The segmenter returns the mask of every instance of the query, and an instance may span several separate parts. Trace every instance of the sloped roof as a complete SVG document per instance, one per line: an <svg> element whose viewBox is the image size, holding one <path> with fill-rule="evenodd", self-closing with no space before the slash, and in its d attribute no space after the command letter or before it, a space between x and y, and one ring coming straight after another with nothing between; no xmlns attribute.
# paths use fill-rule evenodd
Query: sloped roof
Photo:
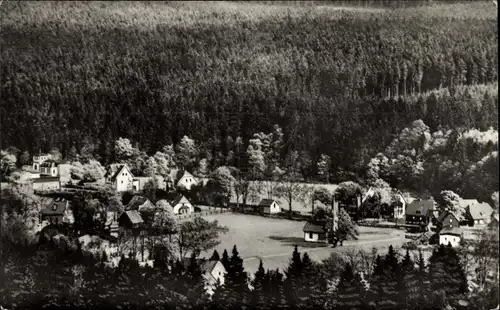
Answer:
<svg viewBox="0 0 500 310"><path fill-rule="evenodd" d="M469 206L469 212L471 216L474 220L479 219L489 219L493 213L493 209L488 203L484 202L483 203L479 203L475 204Z"/></svg>
<svg viewBox="0 0 500 310"><path fill-rule="evenodd" d="M426 239L430 240L435 233L431 231L426 231L426 232L421 235L420 235L419 239Z"/></svg>
<svg viewBox="0 0 500 310"><path fill-rule="evenodd" d="M170 177L171 181L176 182L185 174L185 170L181 169L172 169L170 172Z"/></svg>
<svg viewBox="0 0 500 310"><path fill-rule="evenodd" d="M136 195L130 200L126 207L126 210L138 210L140 206L144 205L149 199L145 197L138 195Z"/></svg>
<svg viewBox="0 0 500 310"><path fill-rule="evenodd" d="M129 218L129 219L132 224L138 224L143 223L143 219L142 218L138 212L139 211L134 210L130 210L123 213Z"/></svg>
<svg viewBox="0 0 500 310"><path fill-rule="evenodd" d="M50 160L47 160L40 164L41 167L52 167L52 165L56 166L59 164L53 160L49 159Z"/></svg>
<svg viewBox="0 0 500 310"><path fill-rule="evenodd" d="M434 210L434 200L415 200L406 207L406 215L427 215ZM418 213L416 212L419 211Z"/></svg>
<svg viewBox="0 0 500 310"><path fill-rule="evenodd" d="M64 215L68 202L67 200L59 198L56 198L51 200L48 204L42 211L42 215Z"/></svg>
<svg viewBox="0 0 500 310"><path fill-rule="evenodd" d="M447 228L442 229L439 234L442 235L456 235L461 236L463 233L463 229L455 227L449 228L451 227L447 227Z"/></svg>
<svg viewBox="0 0 500 310"><path fill-rule="evenodd" d="M173 208L174 207L186 196L181 195L177 195L171 200L170 204Z"/></svg>
<svg viewBox="0 0 500 310"><path fill-rule="evenodd" d="M270 206L275 202L279 204L279 202L273 199L262 199L259 204L260 207L268 207Z"/></svg>
<svg viewBox="0 0 500 310"><path fill-rule="evenodd" d="M43 177L41 178L33 179L33 183L40 183L55 182L55 181L59 182L59 177Z"/></svg>
<svg viewBox="0 0 500 310"><path fill-rule="evenodd" d="M310 221L306 223L303 229L304 232L309 232L322 233L326 232L325 222L314 222Z"/></svg>
<svg viewBox="0 0 500 310"><path fill-rule="evenodd" d="M457 216L458 214L458 212L443 211L445 212L441 212L441 213L437 219L438 224L439 223L442 223L448 215L454 216L457 221L460 221L461 216Z"/></svg>
<svg viewBox="0 0 500 310"><path fill-rule="evenodd" d="M114 182L119 174L120 174L125 167L126 167L131 176L134 177L132 173L126 164L111 164L109 174L113 173L112 178L111 176L111 181Z"/></svg>

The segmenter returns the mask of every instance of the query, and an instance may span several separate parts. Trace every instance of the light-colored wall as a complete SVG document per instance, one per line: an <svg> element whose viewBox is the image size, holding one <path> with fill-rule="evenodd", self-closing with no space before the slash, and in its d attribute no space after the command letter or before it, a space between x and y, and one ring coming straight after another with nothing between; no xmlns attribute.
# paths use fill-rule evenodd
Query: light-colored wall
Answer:
<svg viewBox="0 0 500 310"><path fill-rule="evenodd" d="M59 181L52 181L54 182L37 183L33 183L33 189L37 191L44 191L51 190L60 189L60 185Z"/></svg>
<svg viewBox="0 0 500 310"><path fill-rule="evenodd" d="M131 174L129 173L131 172L126 169L122 169L122 170L116 178L115 183L115 190L119 192L127 191L128 190L132 189L132 184L133 180ZM124 172L127 175L123 175Z"/></svg>
<svg viewBox="0 0 500 310"><path fill-rule="evenodd" d="M274 203L271 205L270 213L272 214L279 213L281 212L280 207L276 202L272 202Z"/></svg>
<svg viewBox="0 0 500 310"><path fill-rule="evenodd" d="M221 285L224 284L224 275L226 271L221 262L218 262L214 268L212 272L212 276L217 280L217 279L220 281ZM215 284L214 282L213 284Z"/></svg>
<svg viewBox="0 0 500 310"><path fill-rule="evenodd" d="M178 181L177 186L183 187L189 190L190 190L192 186L197 184L197 182L194 176L188 175L186 176L184 176Z"/></svg>
<svg viewBox="0 0 500 310"><path fill-rule="evenodd" d="M451 243L452 247L456 247L459 246L460 242L460 237L458 236L452 235L448 235L444 234L446 235L441 235L439 236L439 240L440 244L442 244L446 246L449 243Z"/></svg>
<svg viewBox="0 0 500 310"><path fill-rule="evenodd" d="M194 212L194 208L190 202L184 197L179 201L179 202L177 205L173 206L173 210L174 214L179 214L179 209L184 206L182 205L189 207L189 213L193 213Z"/></svg>
<svg viewBox="0 0 500 310"><path fill-rule="evenodd" d="M319 242L319 234L315 233L304 232L304 240L307 242ZM311 233L312 235L312 236L310 235Z"/></svg>

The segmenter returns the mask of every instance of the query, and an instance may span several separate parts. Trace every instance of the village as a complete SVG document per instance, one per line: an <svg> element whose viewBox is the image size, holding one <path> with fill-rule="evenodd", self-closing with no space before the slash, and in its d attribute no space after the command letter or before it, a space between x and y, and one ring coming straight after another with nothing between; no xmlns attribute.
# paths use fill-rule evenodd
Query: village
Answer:
<svg viewBox="0 0 500 310"><path fill-rule="evenodd" d="M293 221L287 210L287 200L264 193L251 198L245 204L232 193L228 205L203 205L190 202L188 193L195 186L209 183L209 178L197 177L185 170L173 168L168 176L135 177L126 163L110 165L103 178L94 182L75 186L72 177L72 166L68 163L54 161L49 154L40 153L32 157L32 165L24 165L19 171L24 175L19 181L2 185L20 187L44 198L40 206L35 232L45 240L60 240L61 234L77 238L85 250L98 255L106 251L110 267L117 267L122 255L135 256L142 266L153 264L155 246L161 245L161 237L157 240L158 244L149 244L145 249L144 234L170 237L177 231L158 231L151 228L169 222L169 216L180 222L202 217L224 222L229 226L230 236L217 247L221 252L232 246L231 242L241 244L240 240L248 235L267 239L268 247L272 249L272 240L292 240L287 246L277 245L278 250L256 251L261 248L250 241L248 248L242 249L246 268L254 271L257 267L255 258L259 258L272 267L285 268L290 249L298 244L318 261L325 259L336 249L329 246L339 228L339 213L343 210L353 219L361 232L359 240L345 241L351 246L360 247L364 242L384 250L388 244L399 245L401 251L422 249L429 251L432 245L441 244L457 247L479 239L483 231L498 231L498 213L488 203L470 199L459 199L455 209L439 209L435 199L415 199L398 191L390 212L383 218L360 218L362 207L376 192L371 188L339 203L338 194L330 196L331 202L317 197L317 191L329 190L334 194L339 186L330 184L305 184L311 205L304 200L295 201ZM94 213L93 223L102 224L82 231L76 228L71 199L61 197L58 193L94 192L105 189L123 199L123 207L117 202L99 206L99 212ZM198 260L207 280L207 289L210 294L217 282L223 283L225 271L220 261L209 259L211 253L207 251ZM154 202L144 195L145 187L153 183L157 189L168 194ZM283 235L266 236L265 233L274 230L264 228L281 225L290 226L278 231ZM316 217L315 209L331 212L330 220ZM180 258L187 267L191 260L181 254ZM380 239L380 232L388 233L386 241ZM248 221L246 230L242 221ZM263 227L258 223L263 221L267 224ZM498 270L490 274L498 276Z"/></svg>

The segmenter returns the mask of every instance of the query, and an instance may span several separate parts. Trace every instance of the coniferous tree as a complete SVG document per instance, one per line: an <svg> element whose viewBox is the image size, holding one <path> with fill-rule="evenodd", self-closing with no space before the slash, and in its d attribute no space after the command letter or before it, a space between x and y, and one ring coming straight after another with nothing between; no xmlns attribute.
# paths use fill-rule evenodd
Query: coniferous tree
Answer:
<svg viewBox="0 0 500 310"><path fill-rule="evenodd" d="M217 250L214 250L213 254L210 259L212 261L220 261L220 258L218 253Z"/></svg>
<svg viewBox="0 0 500 310"><path fill-rule="evenodd" d="M335 296L332 304L333 308L344 309L368 309L368 305L366 304L365 297L367 292L360 276L360 275L354 272L350 263L347 263L340 277L336 290Z"/></svg>
<svg viewBox="0 0 500 310"><path fill-rule="evenodd" d="M225 249L222 256L221 262L226 270L227 271L229 270L230 266L230 261L228 253L226 249Z"/></svg>
<svg viewBox="0 0 500 310"><path fill-rule="evenodd" d="M441 290L445 292L446 299L452 306L457 304L460 299L468 292L467 279L456 250L449 246L445 246L442 244L435 248L429 260L429 281L431 291L435 292Z"/></svg>
<svg viewBox="0 0 500 310"><path fill-rule="evenodd" d="M251 293L250 306L255 309L267 309L268 305L268 302L266 298L266 291L265 291L268 287L268 281L267 274L264 270L262 260L260 260L259 266L254 278L252 282L253 289Z"/></svg>
<svg viewBox="0 0 500 310"><path fill-rule="evenodd" d="M401 287L399 287L400 283L399 264L397 254L391 244L388 252L383 260L379 257L377 257L376 264L374 268L374 272L370 279L370 290L369 299L372 305L376 307L376 309L397 309L402 302L397 300L400 296Z"/></svg>
<svg viewBox="0 0 500 310"><path fill-rule="evenodd" d="M301 278L303 269L303 265L297 245L294 248L294 249L290 263L285 273L286 277L284 284L286 289L287 303L291 305L301 305L301 302L297 292L301 292L302 288Z"/></svg>
<svg viewBox="0 0 500 310"><path fill-rule="evenodd" d="M185 278L187 295L186 296L194 308L198 308L204 304L208 301L208 297L205 290L205 283L202 272L201 268L196 257L195 253L192 253L189 262L189 264L186 269L186 274Z"/></svg>
<svg viewBox="0 0 500 310"><path fill-rule="evenodd" d="M244 269L243 264L243 260L239 256L239 254L235 245L232 251L232 255L229 260L227 272L224 285L223 293L224 299L230 309L241 309L245 303L247 303L250 296L249 291L247 280L247 275ZM227 252L225 251L223 255L223 261Z"/></svg>

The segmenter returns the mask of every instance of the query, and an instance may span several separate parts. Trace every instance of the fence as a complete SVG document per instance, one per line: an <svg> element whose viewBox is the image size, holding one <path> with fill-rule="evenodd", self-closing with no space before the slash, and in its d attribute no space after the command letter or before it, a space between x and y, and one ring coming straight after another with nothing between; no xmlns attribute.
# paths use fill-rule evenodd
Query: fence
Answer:
<svg viewBox="0 0 500 310"><path fill-rule="evenodd" d="M177 215L177 218L180 220L185 220L209 215L220 214L231 212L232 212L232 210L227 208L217 209L214 208L213 210L206 210L198 212L186 214L181 214Z"/></svg>

